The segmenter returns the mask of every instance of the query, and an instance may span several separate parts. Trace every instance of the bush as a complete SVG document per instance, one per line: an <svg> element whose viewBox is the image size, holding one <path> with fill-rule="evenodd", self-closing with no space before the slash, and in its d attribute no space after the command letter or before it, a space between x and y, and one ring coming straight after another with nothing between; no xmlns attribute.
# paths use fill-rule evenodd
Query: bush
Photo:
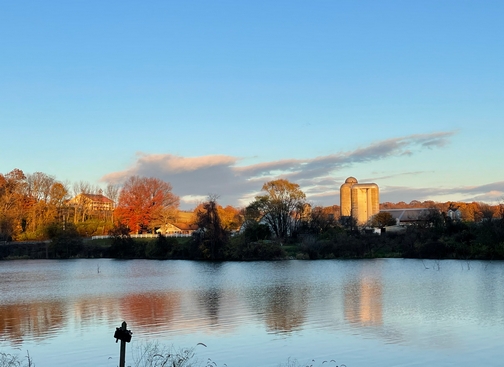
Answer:
<svg viewBox="0 0 504 367"><path fill-rule="evenodd" d="M53 223L46 227L46 235L51 239L51 243L49 249L54 258L65 259L78 256L81 251L82 251L83 245L82 239L77 231L76 227L71 223L67 223L63 229L62 223Z"/></svg>
<svg viewBox="0 0 504 367"><path fill-rule="evenodd" d="M244 231L244 235L247 241L252 242L257 241L266 240L270 239L272 234L269 226L265 224L254 222L256 221L248 221Z"/></svg>
<svg viewBox="0 0 504 367"><path fill-rule="evenodd" d="M286 257L286 252L279 242L268 240L262 240L249 242L245 236L242 234L232 238L231 242L226 248L226 258L230 260L265 260L282 259Z"/></svg>
<svg viewBox="0 0 504 367"><path fill-rule="evenodd" d="M110 256L113 257L123 259L135 258L136 253L138 252L136 248L135 243L130 235L130 231L128 227L121 223L115 226L109 231L109 235L112 239L110 250Z"/></svg>
<svg viewBox="0 0 504 367"><path fill-rule="evenodd" d="M90 219L86 221L85 222L77 223L76 226L78 232L80 236L85 237L89 237L94 235L98 233L98 228L101 226L103 230L103 222L97 219Z"/></svg>
<svg viewBox="0 0 504 367"><path fill-rule="evenodd" d="M145 254L148 259L166 259L170 258L171 253L173 249L178 243L176 239L171 237L167 238L161 234L159 234L155 241L151 241L147 243L145 250Z"/></svg>

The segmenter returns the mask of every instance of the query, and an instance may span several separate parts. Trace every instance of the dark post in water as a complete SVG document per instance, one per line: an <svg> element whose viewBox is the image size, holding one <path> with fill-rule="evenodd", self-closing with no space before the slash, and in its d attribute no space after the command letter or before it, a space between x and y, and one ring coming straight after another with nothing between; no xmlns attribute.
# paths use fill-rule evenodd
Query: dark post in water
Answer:
<svg viewBox="0 0 504 367"><path fill-rule="evenodd" d="M130 330L127 330L127 324L124 320L120 328L116 328L116 330L114 334L114 338L116 338L116 344L118 340L121 340L120 352L120 356L119 367L125 367L125 360L126 342L130 342L131 341L132 333Z"/></svg>

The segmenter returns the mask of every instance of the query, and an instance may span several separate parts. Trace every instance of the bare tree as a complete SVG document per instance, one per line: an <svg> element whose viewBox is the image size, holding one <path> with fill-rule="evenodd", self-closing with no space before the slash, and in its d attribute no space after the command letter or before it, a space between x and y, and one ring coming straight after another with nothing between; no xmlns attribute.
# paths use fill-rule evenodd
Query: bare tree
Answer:
<svg viewBox="0 0 504 367"><path fill-rule="evenodd" d="M108 184L104 192L105 196L112 200L114 203L114 208L117 203L117 202L119 195L120 189L118 185Z"/></svg>
<svg viewBox="0 0 504 367"><path fill-rule="evenodd" d="M95 194L98 190L98 188L93 186L88 182L84 181L80 181L73 184L74 197L72 200L72 205L74 209L74 223L84 222L90 210L90 199L85 195L90 194Z"/></svg>
<svg viewBox="0 0 504 367"><path fill-rule="evenodd" d="M108 184L106 188L105 189L105 196L111 200L113 201L113 208L111 209L115 209L115 208L118 202L119 192L120 194L120 188L118 185ZM114 210L111 211L110 212L110 220L113 224L114 220Z"/></svg>

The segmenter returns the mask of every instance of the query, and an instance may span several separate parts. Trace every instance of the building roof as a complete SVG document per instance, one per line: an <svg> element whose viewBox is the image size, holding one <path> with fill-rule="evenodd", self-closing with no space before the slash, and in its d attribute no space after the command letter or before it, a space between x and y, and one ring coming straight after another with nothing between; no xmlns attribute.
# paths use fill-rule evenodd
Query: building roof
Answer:
<svg viewBox="0 0 504 367"><path fill-rule="evenodd" d="M172 223L172 225L182 230L197 230L198 228L198 226L194 224L180 223Z"/></svg>
<svg viewBox="0 0 504 367"><path fill-rule="evenodd" d="M358 183L357 179L356 178L351 176L352 177L348 177L345 182L346 183Z"/></svg>
<svg viewBox="0 0 504 367"><path fill-rule="evenodd" d="M79 195L81 195L86 197L95 202L109 203L113 203L113 200L112 200L101 194L91 194L83 193Z"/></svg>
<svg viewBox="0 0 504 367"><path fill-rule="evenodd" d="M172 230L189 231L194 231L198 229L199 228L198 226L194 224L180 223L167 223L163 225L156 232L162 233L169 230L174 231Z"/></svg>
<svg viewBox="0 0 504 367"><path fill-rule="evenodd" d="M406 208L402 209L383 209L379 212L386 212L392 215L395 220L401 222L410 222L423 221L427 219L427 217L432 211L438 209L428 208Z"/></svg>

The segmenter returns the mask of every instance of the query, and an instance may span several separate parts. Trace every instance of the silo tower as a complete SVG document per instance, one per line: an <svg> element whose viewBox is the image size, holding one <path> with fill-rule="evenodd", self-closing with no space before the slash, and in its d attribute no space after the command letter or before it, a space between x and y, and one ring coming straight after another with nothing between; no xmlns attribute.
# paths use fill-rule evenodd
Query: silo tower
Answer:
<svg viewBox="0 0 504 367"><path fill-rule="evenodd" d="M379 187L374 183L363 183L359 184L357 180L353 177L349 177L340 188L340 207L342 217L353 217L358 224L365 224L371 217L379 212Z"/></svg>

